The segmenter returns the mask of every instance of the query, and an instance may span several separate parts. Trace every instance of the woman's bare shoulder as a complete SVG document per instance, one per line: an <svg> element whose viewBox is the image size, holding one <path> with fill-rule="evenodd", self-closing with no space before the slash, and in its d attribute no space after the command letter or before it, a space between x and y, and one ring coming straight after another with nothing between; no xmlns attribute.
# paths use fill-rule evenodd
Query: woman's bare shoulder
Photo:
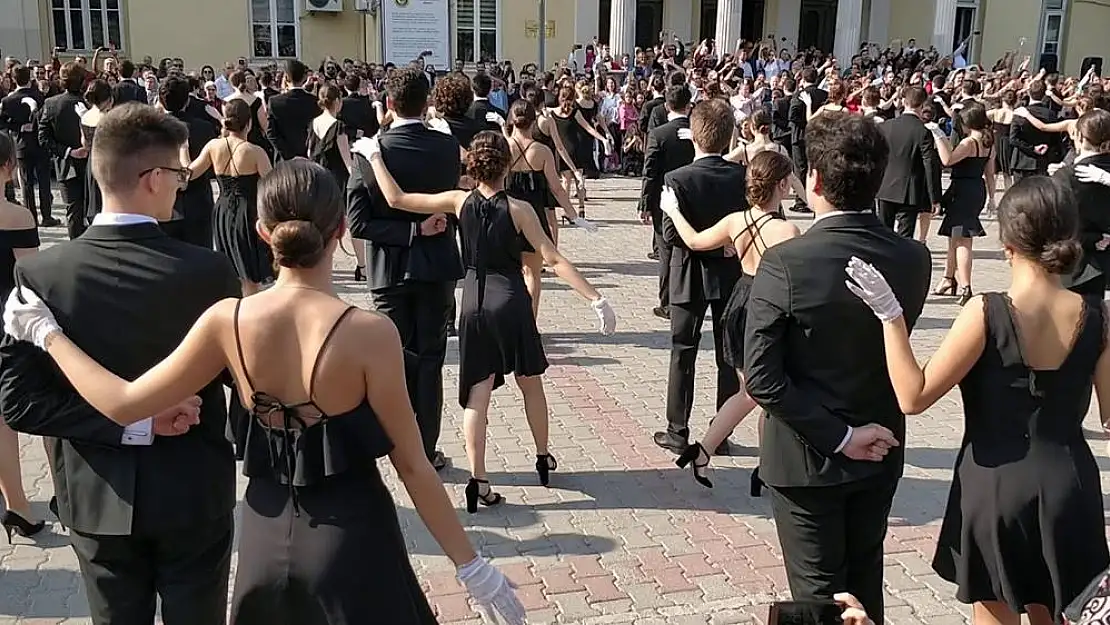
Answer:
<svg viewBox="0 0 1110 625"><path fill-rule="evenodd" d="M22 206L0 199L0 230L22 230L35 228L36 224L34 216Z"/></svg>

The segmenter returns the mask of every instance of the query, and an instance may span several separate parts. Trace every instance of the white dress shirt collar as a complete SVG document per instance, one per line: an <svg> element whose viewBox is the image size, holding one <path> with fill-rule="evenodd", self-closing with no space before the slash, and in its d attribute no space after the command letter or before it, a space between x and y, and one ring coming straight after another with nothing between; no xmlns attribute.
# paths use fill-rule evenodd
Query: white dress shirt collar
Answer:
<svg viewBox="0 0 1110 625"><path fill-rule="evenodd" d="M822 220L830 217L857 213L858 211L835 210L825 213L816 215L813 221L815 223Z"/></svg>
<svg viewBox="0 0 1110 625"><path fill-rule="evenodd" d="M157 224L157 220L147 215L130 213L123 213L101 212L94 216L91 226L123 226L147 223Z"/></svg>
<svg viewBox="0 0 1110 625"><path fill-rule="evenodd" d="M667 117L668 122L675 120L675 119L686 118L689 116L686 114L672 112L668 112Z"/></svg>
<svg viewBox="0 0 1110 625"><path fill-rule="evenodd" d="M424 124L423 120L416 118L410 118L394 117L390 127L393 128L398 128L404 126L416 124Z"/></svg>

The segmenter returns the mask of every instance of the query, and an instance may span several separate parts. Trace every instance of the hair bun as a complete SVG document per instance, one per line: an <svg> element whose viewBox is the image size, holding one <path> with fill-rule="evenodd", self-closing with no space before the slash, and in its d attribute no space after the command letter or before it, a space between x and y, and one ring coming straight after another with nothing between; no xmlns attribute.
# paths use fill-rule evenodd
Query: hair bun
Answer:
<svg viewBox="0 0 1110 625"><path fill-rule="evenodd" d="M1082 249L1080 243L1075 239L1064 239L1050 242L1044 247L1040 255L1040 264L1049 272L1055 274L1065 274L1071 272L1082 255Z"/></svg>
<svg viewBox="0 0 1110 625"><path fill-rule="evenodd" d="M283 267L296 268L310 268L318 264L324 253L325 244L324 237L312 222L301 219L295 219L278 223L271 232L271 246L273 251L275 263Z"/></svg>

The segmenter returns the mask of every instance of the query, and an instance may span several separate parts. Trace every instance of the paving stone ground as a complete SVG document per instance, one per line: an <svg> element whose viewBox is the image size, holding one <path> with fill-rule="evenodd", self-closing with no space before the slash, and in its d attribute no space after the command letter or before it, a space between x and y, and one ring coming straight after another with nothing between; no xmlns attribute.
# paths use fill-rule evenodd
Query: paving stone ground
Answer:
<svg viewBox="0 0 1110 625"><path fill-rule="evenodd" d="M602 226L596 235L569 229L562 235L562 250L616 306L621 324L615 336L601 337L588 305L551 275L545 278L540 324L551 365L545 380L551 415L551 445L561 464L549 489L541 488L533 471L534 454L519 392L510 384L495 394L490 412L488 463L492 479L508 502L467 516L462 505L466 471L451 467L441 475L473 542L518 584L532 624L548 623L662 625L764 623L769 603L789 597L769 501L748 497L748 475L756 460L755 421L743 423L734 436L734 455L714 460L712 491L699 486L650 440L663 423L669 350L669 325L651 315L657 289L655 264L647 259L651 229L639 224L634 208L639 191L638 180L613 179L592 183L588 214ZM959 396L952 392L923 415L909 418L906 469L894 505L884 561L889 624L966 624L970 611L954 599L954 588L931 571L930 563L963 429ZM56 523L34 540L16 538L14 546L0 545L0 625L89 624L87 601L65 532ZM476 625L481 622L454 578L452 566L422 524L388 463L383 461L414 566L444 625ZM953 298L930 297L912 340L921 359L935 351L958 310ZM460 409L456 405L458 342L451 341L446 372L443 450L465 468ZM988 236L977 241L974 275L976 291L1004 289L1009 275L997 241L997 226L991 221ZM25 436L21 450L25 483L38 515L51 518L45 507L52 491L41 443ZM703 433L713 412L714 381L711 337L703 336L691 424L696 436ZM351 259L338 259L335 279L342 295L354 304L369 306L364 287L351 281ZM1110 466L1095 415L1089 415L1088 427L1107 489ZM934 280L942 269L944 240L933 236ZM54 228L45 235L49 245L62 241L65 231Z"/></svg>

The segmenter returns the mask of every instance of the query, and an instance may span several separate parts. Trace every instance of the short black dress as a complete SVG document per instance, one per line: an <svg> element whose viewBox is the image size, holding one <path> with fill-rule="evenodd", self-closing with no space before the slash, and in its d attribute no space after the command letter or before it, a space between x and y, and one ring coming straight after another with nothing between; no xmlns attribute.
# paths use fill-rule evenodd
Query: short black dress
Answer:
<svg viewBox="0 0 1110 625"><path fill-rule="evenodd" d="M520 160L525 158L525 151L517 142L517 146L520 151L516 160L510 167L510 171L505 184L505 190L510 197L528 203L536 214L544 233L550 238L552 237L550 225L547 215L547 203L550 190L545 174L542 170L511 170ZM523 252L532 253L536 251L528 241L521 236Z"/></svg>
<svg viewBox="0 0 1110 625"><path fill-rule="evenodd" d="M993 122L992 126L995 139L995 156L996 172L1006 175L1011 175L1011 160L1013 152L1013 148L1010 142L1010 134L1011 124L1006 124L999 122Z"/></svg>
<svg viewBox="0 0 1110 625"><path fill-rule="evenodd" d="M244 427L237 429L237 443L248 485L245 493L230 625L361 625L380 622L395 625L433 625L437 622L410 564L393 499L379 472L377 460L389 454L394 446L366 400L344 415L325 415L314 404L315 368L310 375L309 401L291 405L255 388L246 368L239 342L237 305L235 313L235 334L241 366L252 396L252 413ZM324 351L334 331L353 308L342 315L321 347ZM319 421L307 426L301 414L320 415Z"/></svg>
<svg viewBox="0 0 1110 625"><path fill-rule="evenodd" d="M944 211L943 219L938 231L939 236L964 238L985 236L986 232L979 218L987 199L987 188L983 177L990 158L988 149L988 155L965 158L951 166L951 184L942 197L941 204ZM981 153L982 147L976 142L976 149Z"/></svg>
<svg viewBox="0 0 1110 625"><path fill-rule="evenodd" d="M494 389L503 385L507 374L534 376L544 373L548 365L532 310L531 299L523 279L521 257L522 239L511 217L508 194L501 191L488 199L475 189L466 201L459 217L462 257L466 268L461 299L459 329L460 348L459 399L461 407L466 408L472 386L494 376Z"/></svg>
<svg viewBox="0 0 1110 625"><path fill-rule="evenodd" d="M336 121L328 128L323 137L318 137L313 129L309 129L307 141L307 152L310 159L331 172L342 189L346 189L349 178L349 172L338 145L338 137L345 132L342 122Z"/></svg>
<svg viewBox="0 0 1110 625"><path fill-rule="evenodd" d="M1021 614L1029 604L1045 605L1055 619L1109 565L1099 468L1081 426L1088 409L1096 363L1103 351L1106 329L1102 303L1086 304L1068 356L1057 370L1031 370L1025 363L1010 299L1002 293L985 294L987 340L981 356L959 385L965 412L965 431L933 563L934 570L944 579L958 585L957 598L962 602L999 601Z"/></svg>
<svg viewBox="0 0 1110 625"><path fill-rule="evenodd" d="M569 156L577 161L581 151L578 146L581 129L576 118L579 111L577 104L575 104L569 115L565 117L556 112L551 112L551 118L554 122L563 144ZM570 164L559 158L558 173L582 168L582 163L575 162Z"/></svg>
<svg viewBox="0 0 1110 625"><path fill-rule="evenodd" d="M2 311L6 298L15 285L14 270L16 261L15 254L15 249L36 249L41 245L37 227L17 230L0 230L0 299L0 311Z"/></svg>
<svg viewBox="0 0 1110 625"><path fill-rule="evenodd" d="M740 277L735 286L723 312L723 359L730 366L738 370L744 370L744 341L746 317L746 306L755 277L741 271ZM764 252L768 247L761 237L761 230L764 225L774 219L783 219L780 215L771 213L763 215L751 223L737 238L748 232L752 232L752 238L744 249L736 256L742 260L758 239Z"/></svg>

